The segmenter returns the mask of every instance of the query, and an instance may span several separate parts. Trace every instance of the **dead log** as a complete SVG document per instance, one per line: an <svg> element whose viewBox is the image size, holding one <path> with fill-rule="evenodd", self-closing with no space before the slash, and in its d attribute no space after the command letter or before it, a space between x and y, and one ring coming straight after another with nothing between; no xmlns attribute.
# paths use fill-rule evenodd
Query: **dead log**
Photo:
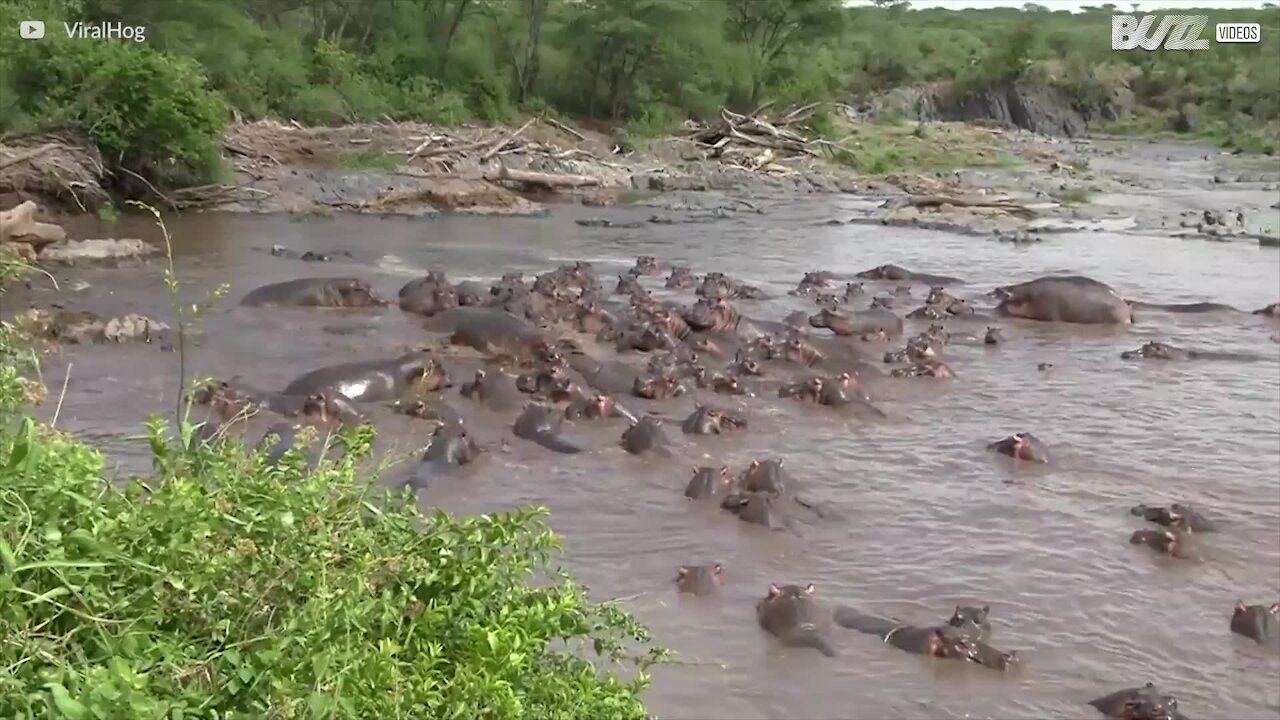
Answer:
<svg viewBox="0 0 1280 720"><path fill-rule="evenodd" d="M519 128L503 138L489 148L481 157L481 161L487 161L495 155L504 147L521 134L537 120L537 118L531 118Z"/></svg>
<svg viewBox="0 0 1280 720"><path fill-rule="evenodd" d="M582 175L546 173L513 169L503 166L493 170L483 173L483 179L493 182L514 182L551 189L584 187L597 186L601 184L600 178Z"/></svg>
<svg viewBox="0 0 1280 720"><path fill-rule="evenodd" d="M1007 198L999 199L978 198L938 195L912 195L904 197L890 199L883 204L882 208L892 210L907 206L920 208L929 207L939 207L943 205L950 205L955 207L988 208L1003 210L1012 214L1030 218L1035 217L1036 213L1032 210Z"/></svg>

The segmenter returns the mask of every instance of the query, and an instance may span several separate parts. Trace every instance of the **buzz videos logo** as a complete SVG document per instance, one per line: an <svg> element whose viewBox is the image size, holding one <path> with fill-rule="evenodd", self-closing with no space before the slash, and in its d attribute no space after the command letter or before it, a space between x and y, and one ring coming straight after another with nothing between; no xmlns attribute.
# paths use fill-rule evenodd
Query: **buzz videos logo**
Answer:
<svg viewBox="0 0 1280 720"><path fill-rule="evenodd" d="M45 35L45 22L36 20L28 20L20 22L20 37L23 39L42 39Z"/></svg>

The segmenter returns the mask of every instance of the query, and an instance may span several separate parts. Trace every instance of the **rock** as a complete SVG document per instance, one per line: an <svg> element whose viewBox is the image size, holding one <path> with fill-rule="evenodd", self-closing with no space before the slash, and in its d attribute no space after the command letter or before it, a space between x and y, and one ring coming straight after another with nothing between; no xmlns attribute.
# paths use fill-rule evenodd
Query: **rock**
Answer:
<svg viewBox="0 0 1280 720"><path fill-rule="evenodd" d="M26 312L25 319L33 333L47 339L69 344L143 342L160 344L166 349L170 349L170 327L166 324L141 315L131 314L105 320L95 313L87 311L61 311L51 314L43 310L34 309Z"/></svg>
<svg viewBox="0 0 1280 720"><path fill-rule="evenodd" d="M46 247L39 253L38 260L68 264L84 261L90 262L129 259L138 259L156 254L159 250L139 239L90 239L79 241L72 240L63 243Z"/></svg>
<svg viewBox="0 0 1280 720"><path fill-rule="evenodd" d="M10 242L23 243L31 246L37 251L47 245L65 240L66 236L65 231L57 225L38 222L33 218L39 207L32 201L26 201L7 211L0 211L0 245Z"/></svg>

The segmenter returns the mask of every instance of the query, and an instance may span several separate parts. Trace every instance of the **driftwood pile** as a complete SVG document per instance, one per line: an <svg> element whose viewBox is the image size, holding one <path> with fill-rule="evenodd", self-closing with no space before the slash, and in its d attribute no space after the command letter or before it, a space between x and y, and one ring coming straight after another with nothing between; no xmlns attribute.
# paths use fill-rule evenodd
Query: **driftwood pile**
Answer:
<svg viewBox="0 0 1280 720"><path fill-rule="evenodd" d="M22 196L36 195L47 198L58 198L82 211L94 208L110 199L102 186L102 180L108 173L93 143L86 138L70 132L21 137L0 138L0 193Z"/></svg>
<svg viewBox="0 0 1280 720"><path fill-rule="evenodd" d="M808 137L806 124L813 118L821 103L813 103L792 109L775 118L770 118L764 114L770 104L766 103L749 114L740 114L722 107L719 121L711 124L688 122L685 127L689 130L688 139L703 152L703 158L715 159L750 170L784 174L796 172L778 162L798 158L821 157L824 148L835 145L824 139Z"/></svg>

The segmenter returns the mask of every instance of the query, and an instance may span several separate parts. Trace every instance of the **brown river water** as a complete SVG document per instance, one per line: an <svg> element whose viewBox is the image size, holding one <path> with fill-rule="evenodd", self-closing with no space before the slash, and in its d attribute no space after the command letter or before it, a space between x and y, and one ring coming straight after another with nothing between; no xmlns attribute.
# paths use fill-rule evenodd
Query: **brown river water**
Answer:
<svg viewBox="0 0 1280 720"><path fill-rule="evenodd" d="M1089 718L1097 715L1085 702L1112 690L1153 681L1179 697L1183 711L1196 718L1276 718L1280 713L1280 650L1233 635L1227 627L1234 600L1268 604L1280 598L1280 346L1271 341L1278 324L1255 316L1182 316L1148 312L1133 327L1105 330L1004 320L1005 346L953 343L946 354L958 380L883 380L870 387L889 419L867 420L762 397L716 402L746 411L752 426L741 435L692 439L668 423L674 458L636 459L616 446L623 423L568 431L590 449L578 456L560 456L510 436L510 417L475 419L480 439L511 441L472 472L435 482L422 501L460 512L494 511L530 503L546 505L567 546L566 565L601 598L621 598L684 663L658 669L646 701L658 718ZM388 296L429 267L447 269L451 279L494 278L507 269L533 274L579 258L594 262L606 288L640 254L725 273L769 290L776 300L738 304L747 316L775 321L811 302L785 295L807 269L851 273L887 262L966 279L960 295L976 298L996 286L1051 272L1079 272L1110 283L1127 297L1162 302L1212 300L1251 310L1280 299L1280 252L1251 245L1086 233L1058 235L1028 248L936 232L867 226L822 226L820 221L868 207L854 198L774 199L767 214L737 215L719 222L622 230L578 227L572 220L594 212L567 208L542 218L305 218L200 215L170 220L180 273L194 294L227 281L232 293L201 322L206 339L190 359L195 375L242 376L259 387L279 388L304 371L332 363L390 355L427 338L419 319L396 310L363 311L239 308L238 297L261 284L304 276L361 276ZM836 629L839 657L777 647L756 624L753 607L770 583L816 583L820 597L921 624L944 622L956 604L991 604L994 646L1019 652L1024 665L1010 674L910 655L860 633ZM71 347L44 366L53 397L73 364L58 423L103 447L120 473L147 473L147 447L138 439L144 414L174 407L177 357L146 346ZM713 508L691 504L681 494L693 464L728 464L736 473L753 457L783 457L792 474L837 511L836 518L802 522L794 533L764 531ZM159 261L144 267L63 271L59 280L89 282L90 288L63 297L68 307L170 318ZM1199 537L1200 560L1172 560L1126 542L1144 523L1127 512L1134 503L1196 503L1220 523L1220 533ZM1196 348L1255 353L1259 361L1128 362L1118 356L1150 338ZM1049 468L1023 469L985 451L985 443L1025 429L1037 433L1055 455ZM710 601L677 596L671 579L678 564L718 562L725 566L723 596ZM388 413L379 416L380 447L408 450L425 443L426 425ZM320 265L273 257L264 250L277 242L298 251L349 249L354 257ZM159 238L147 221L129 217L112 235ZM656 406L676 421L690 412L694 400L682 397ZM11 294L5 303L51 302L52 291ZM321 331L334 323L364 329L349 335ZM951 327L981 337L986 322ZM623 219L651 214L640 209L610 211ZM643 280L665 299L661 277Z"/></svg>

